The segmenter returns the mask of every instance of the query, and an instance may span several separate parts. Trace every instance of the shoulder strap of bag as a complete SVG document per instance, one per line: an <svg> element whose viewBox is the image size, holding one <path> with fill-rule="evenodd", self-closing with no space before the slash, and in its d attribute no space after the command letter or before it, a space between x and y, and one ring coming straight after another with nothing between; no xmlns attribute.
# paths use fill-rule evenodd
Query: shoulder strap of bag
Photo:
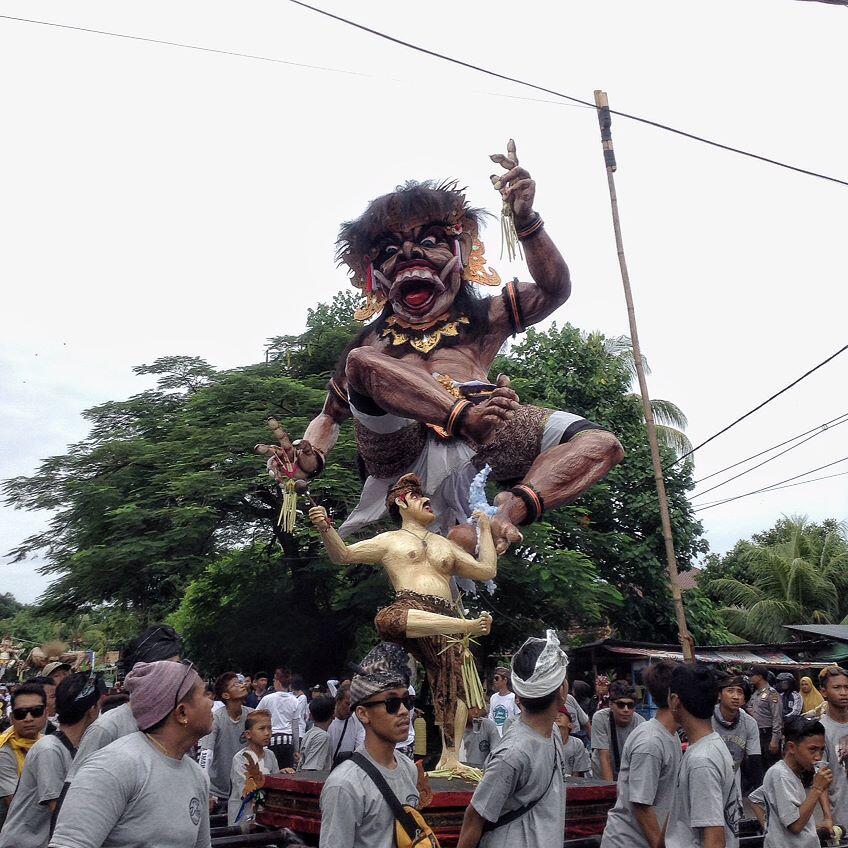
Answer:
<svg viewBox="0 0 848 848"><path fill-rule="evenodd" d="M53 734L56 739L60 741L63 746L67 749L70 754L72 759L75 757L78 749L72 744L62 730L57 730L55 734Z"/></svg>
<svg viewBox="0 0 848 848"><path fill-rule="evenodd" d="M337 756L338 756L340 748L344 740L348 723L351 720L349 715L345 720L342 731L339 738L336 748L333 755L333 762L335 762Z"/></svg>
<svg viewBox="0 0 848 848"><path fill-rule="evenodd" d="M406 832L410 839L414 839L418 828L416 822L405 809L380 772L365 756L358 752L353 754L351 759L367 773L388 804L395 818Z"/></svg>
<svg viewBox="0 0 848 848"><path fill-rule="evenodd" d="M609 723L609 727L610 745L613 762L613 769L614 777L616 780L620 767L620 755L619 744L617 736L617 730L611 709L607 716Z"/></svg>
<svg viewBox="0 0 848 848"><path fill-rule="evenodd" d="M555 740L554 742L554 763L549 782L544 792L531 802L517 809L504 814L495 822L485 822L482 832L486 833L508 824L520 818L529 812L546 797L551 787L559 766L559 758Z"/></svg>

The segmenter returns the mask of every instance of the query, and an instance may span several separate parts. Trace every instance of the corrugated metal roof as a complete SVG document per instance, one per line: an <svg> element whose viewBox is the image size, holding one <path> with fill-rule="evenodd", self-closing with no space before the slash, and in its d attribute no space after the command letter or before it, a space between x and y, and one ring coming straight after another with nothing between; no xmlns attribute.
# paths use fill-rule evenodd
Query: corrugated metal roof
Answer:
<svg viewBox="0 0 848 848"><path fill-rule="evenodd" d="M756 654L748 651L710 651L696 648L695 659L700 662L733 665L744 665L748 666L758 664L769 666L817 668L824 667L828 663L819 662L797 661L782 653L774 651L762 651ZM606 645L606 649L614 653L643 658L683 660L682 652L652 648L615 646Z"/></svg>
<svg viewBox="0 0 848 848"><path fill-rule="evenodd" d="M848 625L821 625L817 624L803 625L796 625L783 625L785 629L805 635L815 635L836 641L848 643Z"/></svg>

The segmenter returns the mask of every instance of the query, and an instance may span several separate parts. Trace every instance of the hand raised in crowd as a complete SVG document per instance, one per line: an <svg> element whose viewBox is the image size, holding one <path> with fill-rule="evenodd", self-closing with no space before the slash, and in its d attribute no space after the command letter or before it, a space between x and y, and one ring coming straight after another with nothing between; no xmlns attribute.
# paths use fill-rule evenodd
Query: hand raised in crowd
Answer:
<svg viewBox="0 0 848 848"><path fill-rule="evenodd" d="M823 792L827 791L833 779L833 773L829 766L823 766L815 775L813 781L813 788Z"/></svg>

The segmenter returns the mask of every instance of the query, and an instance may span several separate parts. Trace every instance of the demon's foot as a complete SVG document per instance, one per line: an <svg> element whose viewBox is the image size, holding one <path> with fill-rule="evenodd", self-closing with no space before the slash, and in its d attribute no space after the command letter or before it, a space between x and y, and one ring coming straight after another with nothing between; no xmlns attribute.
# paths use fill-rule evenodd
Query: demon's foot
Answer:
<svg viewBox="0 0 848 848"><path fill-rule="evenodd" d="M491 520L492 533L498 555L505 553L511 544L521 542L523 537L520 531L505 511L501 509ZM462 524L452 528L447 537L470 554L475 556L477 545L477 533L474 524Z"/></svg>

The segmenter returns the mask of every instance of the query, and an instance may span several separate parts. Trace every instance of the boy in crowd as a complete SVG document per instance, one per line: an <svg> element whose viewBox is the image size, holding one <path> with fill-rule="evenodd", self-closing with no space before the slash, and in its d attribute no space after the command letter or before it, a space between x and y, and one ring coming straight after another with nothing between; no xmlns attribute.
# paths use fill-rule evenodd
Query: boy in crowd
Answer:
<svg viewBox="0 0 848 848"><path fill-rule="evenodd" d="M671 675L669 705L673 718L685 731L688 741L687 751L682 758L677 781L666 825L665 848L739 848L737 829L741 811L741 802L734 777L733 762L726 745L712 727L711 720L718 695L718 687L712 671L704 666L683 663L675 667Z"/></svg>
<svg viewBox="0 0 848 848"><path fill-rule="evenodd" d="M459 752L460 762L479 769L483 768L492 750L500 740L501 736L496 724L489 718L483 715L484 709L477 707L473 707L468 709L468 717Z"/></svg>
<svg viewBox="0 0 848 848"><path fill-rule="evenodd" d="M764 768L773 764L779 759L783 720L781 698L777 691L769 684L767 667L755 664L750 670L748 676L755 690L749 699L746 709L758 726L760 738L760 749Z"/></svg>
<svg viewBox="0 0 848 848"><path fill-rule="evenodd" d="M497 727L499 733L502 737L507 721L512 717L518 718L521 712L516 702L515 692L510 691L509 684L509 670L503 666L499 666L494 670L493 681L495 692L490 696L489 717Z"/></svg>
<svg viewBox="0 0 848 848"><path fill-rule="evenodd" d="M88 729L84 735L66 779L69 783L89 756L114 741L137 731L138 727L129 703L129 702L101 715ZM181 653L180 637L172 627L161 623L148 628L127 644L122 654L121 663L125 672L129 672L139 662L147 663L161 661L179 662Z"/></svg>
<svg viewBox="0 0 848 848"><path fill-rule="evenodd" d="M559 708L555 721L555 725L560 734L563 745L564 772L566 776L572 776L583 777L589 772L591 767L588 750L582 740L572 735L573 723L568 707L564 706Z"/></svg>
<svg viewBox="0 0 848 848"><path fill-rule="evenodd" d="M814 770L822 759L825 748L825 730L820 722L792 716L783 726L784 757L767 771L762 786L750 795L749 799L765 833L764 848L817 848L820 844L814 819L815 808L826 794L833 778L833 773L827 765L815 772L810 789L805 789L802 778Z"/></svg>
<svg viewBox="0 0 848 848"><path fill-rule="evenodd" d="M742 709L745 703L744 679L740 676L725 675L718 679L719 699L712 716L712 727L724 741L732 757L737 788L741 796L742 792L741 777L744 768L746 779L746 785L755 788L761 785L763 776L759 729L755 720Z"/></svg>
<svg viewBox="0 0 848 848"><path fill-rule="evenodd" d="M209 805L210 813L227 804L230 797L230 777L234 756L242 746L242 736L245 731L247 718L251 711L244 704L248 690L235 672L226 672L217 678L215 685L215 699L223 703L223 709L213 710L213 724L211 732L200 741L199 764L208 774L210 782Z"/></svg>
<svg viewBox="0 0 848 848"><path fill-rule="evenodd" d="M11 727L0 735L0 806L0 824L5 817L8 809L12 802L27 755L41 735L47 722L45 693L42 687L35 684L28 683L20 686L12 693L10 707Z"/></svg>
<svg viewBox="0 0 848 848"><path fill-rule="evenodd" d="M330 736L327 731L333 721L335 706L333 699L322 696L316 696L309 703L308 708L313 725L303 739L300 758L297 771L329 771L332 767L332 752Z"/></svg>
<svg viewBox="0 0 848 848"><path fill-rule="evenodd" d="M252 681L252 689L246 698L245 705L252 709L257 708L260 700L267 693L270 677L268 673L263 671L259 671L254 674Z"/></svg>
<svg viewBox="0 0 848 848"><path fill-rule="evenodd" d="M277 758L280 770L294 767L295 763L294 752L299 750L300 730L300 706L296 697L291 693L289 684L281 672L274 677L274 691L264 696L259 702L258 708L270 712L272 720L272 734L270 748Z"/></svg>
<svg viewBox="0 0 848 848"><path fill-rule="evenodd" d="M628 737L645 719L635 711L636 701L635 690L626 680L615 680L609 688L610 706L596 711L592 719L592 769L595 778L612 782L617 780L621 762L621 754Z"/></svg>
<svg viewBox="0 0 848 848"><path fill-rule="evenodd" d="M77 673L63 680L57 688L56 701L61 729L53 734L40 737L26 757L18 786L0 835L0 848L45 848L49 842L51 817L58 804L65 778L80 740L85 730L98 717L100 699L105 690L101 680L86 673Z"/></svg>
<svg viewBox="0 0 848 848"><path fill-rule="evenodd" d="M383 792L391 792L400 804L418 807L417 768L409 759L396 751L395 746L407 738L409 731L411 700L408 690L407 654L399 645L380 643L366 656L351 683L349 695L357 716L365 730L365 742L352 757L335 768L325 782L320 800L322 814L320 848L394 848L396 818Z"/></svg>
<svg viewBox="0 0 848 848"><path fill-rule="evenodd" d="M669 689L672 675L678 664L667 659L650 665L645 674L645 683L658 709L655 716L635 729L624 744L618 781L616 805L609 813L600 848L661 848L663 831L674 794L682 754L680 741L677 734L678 724L668 704Z"/></svg>
<svg viewBox="0 0 848 848"><path fill-rule="evenodd" d="M238 823L251 821L254 817L254 806L253 799L244 797L248 760L259 769L262 774L266 775L278 773L279 769L275 755L268 748L272 733L271 714L263 710L250 711L246 718L244 735L247 745L234 754L230 761L230 792L227 807L227 823L231 826Z"/></svg>
<svg viewBox="0 0 848 848"><path fill-rule="evenodd" d="M457 848L549 848L562 844L565 824L565 782L562 739L554 724L559 708L565 704L567 657L560 647L556 631L548 630L546 639L529 638L512 658L512 685L521 703L521 716L493 750L483 777L466 809Z"/></svg>
<svg viewBox="0 0 848 848"><path fill-rule="evenodd" d="M825 758L833 767L833 779L829 788L829 796L833 820L842 825L848 824L848 776L845 771L848 767L848 670L835 666L830 666L820 671L820 681L823 695L828 704L827 714L823 715L820 720L825 732L826 753Z"/></svg>
<svg viewBox="0 0 848 848"><path fill-rule="evenodd" d="M335 714L328 731L330 737L333 765L337 765L344 759L349 758L352 753L365 742L365 729L355 714L352 714L350 689L350 685L341 685L336 689L335 700Z"/></svg>

